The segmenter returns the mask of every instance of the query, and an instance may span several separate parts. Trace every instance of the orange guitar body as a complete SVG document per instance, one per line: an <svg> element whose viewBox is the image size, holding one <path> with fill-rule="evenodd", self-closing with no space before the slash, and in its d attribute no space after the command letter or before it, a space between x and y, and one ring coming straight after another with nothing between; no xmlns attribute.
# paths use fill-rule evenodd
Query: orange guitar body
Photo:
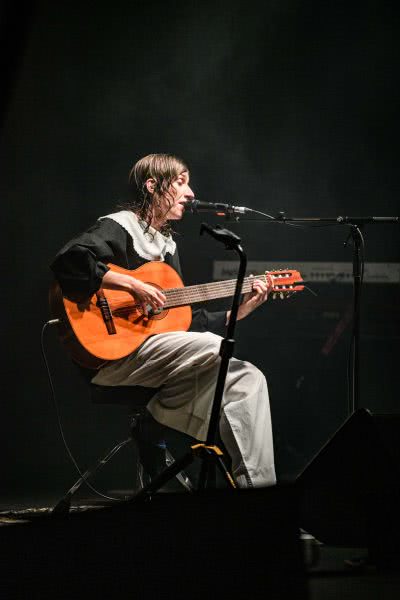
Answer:
<svg viewBox="0 0 400 600"><path fill-rule="evenodd" d="M189 330L192 317L191 304L234 295L236 280L227 281L184 287L182 280L173 268L162 262L148 262L137 269L130 271L112 264L108 265L111 270L131 275L140 280L163 290L167 300L162 309L157 313L150 312L148 319L144 316L142 307L137 305L133 297L126 291L101 289L85 302L77 303L64 296L59 285L55 282L50 290L50 307L52 318L58 318L60 322L58 327L61 340L67 347L74 361L87 368L97 369L107 362L123 358L133 352L151 335L169 332ZM272 279L273 300L276 294L282 299L304 289L300 272L293 270L267 271ZM253 283L250 276L243 281L242 293L251 291ZM266 274L257 276L266 282Z"/></svg>
<svg viewBox="0 0 400 600"><path fill-rule="evenodd" d="M58 284L54 283L50 290L50 310L53 318L61 319L59 330L60 337L72 355L73 359L84 367L96 369L106 362L122 358L134 352L150 335L175 331L187 331L191 325L192 314L190 306L180 306L167 309L146 319L130 294L119 290L102 290L111 312L114 333L110 333L103 313L98 303L98 295L94 294L87 302L79 304L64 297ZM162 262L149 262L132 271L110 264L110 269L117 272L129 274L142 281L154 285L160 289L183 288L183 282L174 269Z"/></svg>

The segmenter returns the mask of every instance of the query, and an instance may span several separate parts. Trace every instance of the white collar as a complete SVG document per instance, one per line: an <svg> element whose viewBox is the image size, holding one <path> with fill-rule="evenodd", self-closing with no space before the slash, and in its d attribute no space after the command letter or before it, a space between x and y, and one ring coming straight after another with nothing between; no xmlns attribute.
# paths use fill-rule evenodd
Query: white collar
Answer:
<svg viewBox="0 0 400 600"><path fill-rule="evenodd" d="M128 210L122 210L122 211L99 217L99 220L106 218L112 219L119 224L125 229L132 239L134 248L138 255L147 260L152 260L164 261L167 252L173 255L176 249L176 244L172 237L167 237L152 227L150 226L147 232L143 233L147 223L139 220L136 214Z"/></svg>

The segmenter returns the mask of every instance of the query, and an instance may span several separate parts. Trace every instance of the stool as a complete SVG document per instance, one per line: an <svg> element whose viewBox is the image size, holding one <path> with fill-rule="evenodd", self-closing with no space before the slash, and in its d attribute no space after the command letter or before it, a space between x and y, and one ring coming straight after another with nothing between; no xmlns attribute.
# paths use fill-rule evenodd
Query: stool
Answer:
<svg viewBox="0 0 400 600"><path fill-rule="evenodd" d="M166 428L158 423L147 410L147 404L157 391L157 388L149 388L141 386L102 386L89 383L91 401L96 404L104 404L123 405L128 407L129 437L119 442L103 456L99 458L93 466L87 469L55 506L52 510L52 514L61 515L69 512L72 497L84 483L97 472L121 449L130 443L133 443L136 451L136 464L134 470L134 491L137 492L150 482L154 477L174 462L174 458L168 449L165 437ZM186 491L192 492L194 488L187 474L182 471L176 475L176 479Z"/></svg>

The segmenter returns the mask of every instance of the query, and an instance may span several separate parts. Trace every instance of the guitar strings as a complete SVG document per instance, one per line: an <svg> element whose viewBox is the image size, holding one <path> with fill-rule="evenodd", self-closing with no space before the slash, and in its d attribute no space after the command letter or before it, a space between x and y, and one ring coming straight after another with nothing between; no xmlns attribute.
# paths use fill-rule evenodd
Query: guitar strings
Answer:
<svg viewBox="0 0 400 600"><path fill-rule="evenodd" d="M171 288L163 291L167 299L165 307L167 308L176 305L176 302L181 303L186 303L210 299L214 299L230 295L232 291L233 284L235 284L236 280L215 282L193 286L188 286L181 288ZM251 287L249 284L252 278L246 278L242 287L242 289L246 294L246 291L250 291ZM261 275L254 278L258 279L265 279L265 275ZM133 307L138 305L130 305L125 308L128 310ZM212 297L207 298L208 294L212 294ZM124 306L119 308L124 311Z"/></svg>
<svg viewBox="0 0 400 600"><path fill-rule="evenodd" d="M215 282L180 288L171 288L163 291L167 299L164 308L171 308L175 306L183 305L203 301L209 299L215 299L231 295L233 284L236 284L236 280ZM113 309L119 313L129 311L136 307L141 306L136 304ZM245 278L242 288L243 293L252 290L249 284L253 278ZM256 279L266 279L265 275L254 277ZM109 304L111 310L113 305ZM213 295L208 298L208 294Z"/></svg>
<svg viewBox="0 0 400 600"><path fill-rule="evenodd" d="M167 299L163 308L166 309L185 305L198 302L220 298L232 295L232 291L236 285L236 280L223 280L223 281L201 284L179 288L171 288L163 291ZM131 304L114 306L109 301L109 307L118 315L123 315L131 312L136 309L140 309L140 305L136 304ZM288 286L293 285L293 277L289 277L290 281L285 281L285 286L282 284L275 284L273 291L278 292L290 293L296 291ZM246 293L251 290L251 284L254 279L258 279L266 281L266 274L262 275L245 278L242 287L242 293ZM282 274L272 276L276 278L282 278ZM207 294L211 294L210 298Z"/></svg>

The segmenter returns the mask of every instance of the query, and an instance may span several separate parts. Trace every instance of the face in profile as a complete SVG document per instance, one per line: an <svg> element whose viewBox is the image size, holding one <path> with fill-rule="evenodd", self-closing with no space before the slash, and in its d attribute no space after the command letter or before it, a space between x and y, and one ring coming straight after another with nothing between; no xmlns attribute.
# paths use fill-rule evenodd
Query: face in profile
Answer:
<svg viewBox="0 0 400 600"><path fill-rule="evenodd" d="M194 198L194 194L189 185L189 175L188 171L182 171L179 175L171 184L167 194L158 198L158 207L157 214L154 216L152 225L157 228L168 220L180 220L183 216L185 209L185 204ZM146 183L148 190L152 193L154 193L154 180L150 179Z"/></svg>

